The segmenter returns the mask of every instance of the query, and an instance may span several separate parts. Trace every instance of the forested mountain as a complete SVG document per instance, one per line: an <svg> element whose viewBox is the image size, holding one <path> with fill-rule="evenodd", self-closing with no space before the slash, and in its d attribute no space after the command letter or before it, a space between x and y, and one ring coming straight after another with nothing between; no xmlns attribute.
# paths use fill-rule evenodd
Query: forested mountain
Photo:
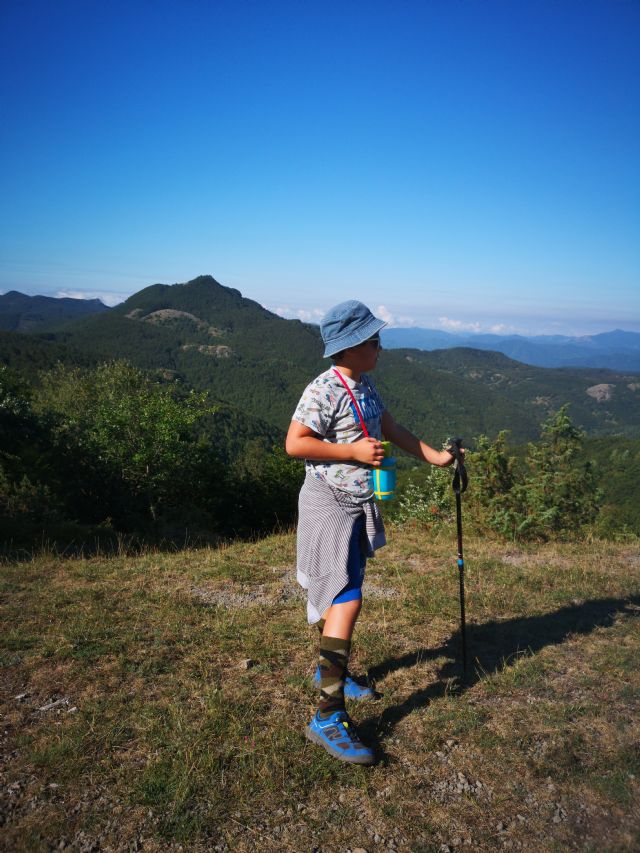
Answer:
<svg viewBox="0 0 640 853"><path fill-rule="evenodd" d="M0 330L25 332L48 331L60 328L70 321L80 317L107 312L111 310L98 299L57 298L44 296L30 296L14 291L0 295Z"/></svg>
<svg viewBox="0 0 640 853"><path fill-rule="evenodd" d="M399 370L399 359L421 370L437 371L441 374L452 374L463 382L459 404L473 418L483 417L489 428L483 431L490 435L498 428L511 428L513 440L518 441L530 423L538 424L552 412L568 402L572 420L592 435L640 436L640 377L634 374L622 374L607 370L583 368L539 368L514 361L499 353L460 348L427 352L400 350L386 352L385 358ZM470 385L480 391L483 414L472 411L478 399L470 394Z"/></svg>
<svg viewBox="0 0 640 853"><path fill-rule="evenodd" d="M51 337L59 344L66 344L100 359L125 358L144 369L171 371L189 385L200 389L269 424L281 435L305 384L330 363L321 357L322 349L318 327L283 319L206 275L184 284L149 286L107 313L78 320ZM536 438L540 422L553 410L568 402L573 420L593 435L640 434L640 381L637 376L595 369L544 369L524 365L497 353L467 349L427 352L415 350L386 350L382 354L375 377L388 406L406 425L437 443L454 432L470 436L510 429L515 443Z"/></svg>
<svg viewBox="0 0 640 853"><path fill-rule="evenodd" d="M280 318L206 275L182 285L152 285L115 308L45 333L0 332L0 386L0 532L13 543L28 542L45 532L63 540L125 533L151 540L183 541L186 532L206 542L211 537L245 535L293 521L302 466L284 455L282 438L304 386L326 367L318 327ZM384 401L396 418L436 447L451 435L461 435L480 460L487 442L474 440L484 434L492 440L507 429L511 448L532 441L540 442L541 424L562 418L567 440L582 441L571 422L591 434L579 461L588 469L594 457L605 497L598 523L600 532L615 533L637 529L635 479L640 429L639 376L603 370L538 368L521 364L495 352L460 348L428 352L412 349L383 350L375 377ZM529 510L513 504L514 517L529 519ZM570 421L562 412L569 403Z"/></svg>

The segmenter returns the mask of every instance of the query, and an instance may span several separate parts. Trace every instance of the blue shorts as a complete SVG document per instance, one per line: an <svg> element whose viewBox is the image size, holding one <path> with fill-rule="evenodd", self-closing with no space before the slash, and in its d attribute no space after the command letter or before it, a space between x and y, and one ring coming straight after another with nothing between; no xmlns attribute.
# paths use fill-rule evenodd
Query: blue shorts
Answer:
<svg viewBox="0 0 640 853"><path fill-rule="evenodd" d="M349 546L349 551L347 568L349 579L347 584L343 589L333 600L332 604L336 604L343 603L354 600L362 599L362 586L365 574L366 558L362 552L360 543L364 522L364 518L361 517L355 522Z"/></svg>

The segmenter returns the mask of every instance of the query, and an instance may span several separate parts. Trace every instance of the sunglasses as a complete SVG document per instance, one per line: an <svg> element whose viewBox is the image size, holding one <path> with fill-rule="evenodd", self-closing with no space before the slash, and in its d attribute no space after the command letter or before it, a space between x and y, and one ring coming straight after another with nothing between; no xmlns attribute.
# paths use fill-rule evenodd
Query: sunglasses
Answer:
<svg viewBox="0 0 640 853"><path fill-rule="evenodd" d="M373 345L377 349L382 349L381 341L379 335L376 335L368 339L363 342L362 346L369 344Z"/></svg>

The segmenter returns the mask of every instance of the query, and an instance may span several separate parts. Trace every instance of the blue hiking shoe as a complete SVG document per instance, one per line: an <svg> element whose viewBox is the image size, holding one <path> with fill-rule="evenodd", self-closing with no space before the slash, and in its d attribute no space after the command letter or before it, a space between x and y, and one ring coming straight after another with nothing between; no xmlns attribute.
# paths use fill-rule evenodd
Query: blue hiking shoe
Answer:
<svg viewBox="0 0 640 853"><path fill-rule="evenodd" d="M305 732L307 739L321 746L334 757L346 762L364 765L371 765L375 763L375 757L373 751L362 743L351 720L344 710L335 712L326 719L320 718L317 711Z"/></svg>
<svg viewBox="0 0 640 853"><path fill-rule="evenodd" d="M347 672L345 680L344 691L344 695L345 699L360 700L372 700L379 699L380 695L368 685L364 685L359 683ZM314 686L319 689L321 685L320 667L318 666L316 669L313 680Z"/></svg>

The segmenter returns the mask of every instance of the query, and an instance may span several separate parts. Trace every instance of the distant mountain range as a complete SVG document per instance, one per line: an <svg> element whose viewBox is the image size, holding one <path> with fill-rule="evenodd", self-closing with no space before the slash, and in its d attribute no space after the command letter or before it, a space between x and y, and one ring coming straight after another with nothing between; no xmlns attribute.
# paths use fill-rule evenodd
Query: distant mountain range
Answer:
<svg viewBox="0 0 640 853"><path fill-rule="evenodd" d="M463 335L450 333L440 330L417 328L386 328L383 332L383 345L388 349L412 348L427 351L462 347L501 353L521 363L542 367L593 367L629 372L640 372L640 333L619 330L588 336L575 337L556 335L531 336L483 334ZM57 331L64 328L66 324L79 318L112 311L98 299L88 300L25 295L14 290L0 296L0 330L32 333Z"/></svg>
<svg viewBox="0 0 640 853"><path fill-rule="evenodd" d="M413 348L427 351L463 347L500 352L522 363L543 367L593 367L624 371L640 372L640 333L619 330L590 336L575 337L559 336L503 336L491 334L477 334L466 336L448 333L444 331L418 328L385 328L382 333L383 345L388 348Z"/></svg>
<svg viewBox="0 0 640 853"><path fill-rule="evenodd" d="M322 348L318 326L280 317L206 275L186 283L173 285L158 284L147 287L113 309L68 321L59 329L28 333L0 332L0 360L37 382L37 373L57 361L84 365L122 357L163 379L210 391L212 397L254 421L243 435L255 434L259 419L262 435L272 434L274 443L280 443L302 390L309 381L330 364L321 357ZM428 352L417 349L384 350L375 377L383 398L398 420L436 445L452 434L495 436L500 429L510 429L512 440L519 443L537 438L540 421L568 402L572 419L592 435L640 435L640 378L632 372L590 368L546 368L525 365L498 352L459 347ZM239 430L230 424L226 428L230 433Z"/></svg>
<svg viewBox="0 0 640 853"><path fill-rule="evenodd" d="M24 332L28 333L54 330L60 328L66 323L79 317L110 311L98 298L89 300L69 298L59 298L43 296L29 296L16 291L11 291L0 296L0 330Z"/></svg>

